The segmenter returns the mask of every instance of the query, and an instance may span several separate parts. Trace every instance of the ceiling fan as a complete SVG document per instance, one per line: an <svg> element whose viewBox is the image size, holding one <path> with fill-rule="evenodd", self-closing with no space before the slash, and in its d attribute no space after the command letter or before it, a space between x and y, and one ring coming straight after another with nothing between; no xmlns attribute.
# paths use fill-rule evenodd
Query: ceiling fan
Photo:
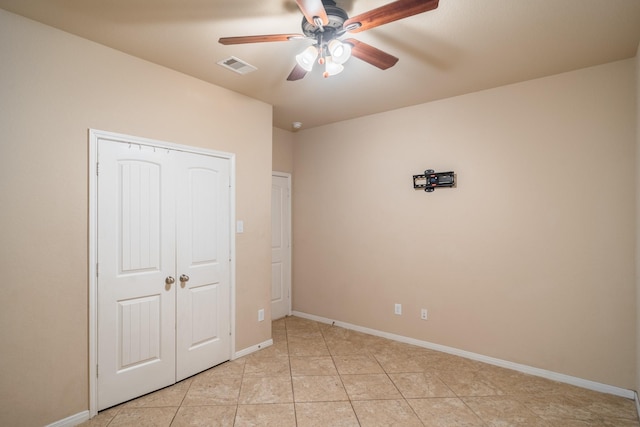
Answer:
<svg viewBox="0 0 640 427"><path fill-rule="evenodd" d="M296 56L296 64L286 80L293 81L302 79L312 68L317 59L319 64L325 66L324 77L337 74L343 70L343 64L352 56L384 70L397 64L398 58L372 46L351 38L342 41L338 40L347 33L356 33L411 16L432 10L438 7L438 0L398 0L353 17L349 18L346 12L332 0L295 0L304 16L302 23L302 34L281 34L227 37L220 38L219 43L226 45L311 39L314 43Z"/></svg>

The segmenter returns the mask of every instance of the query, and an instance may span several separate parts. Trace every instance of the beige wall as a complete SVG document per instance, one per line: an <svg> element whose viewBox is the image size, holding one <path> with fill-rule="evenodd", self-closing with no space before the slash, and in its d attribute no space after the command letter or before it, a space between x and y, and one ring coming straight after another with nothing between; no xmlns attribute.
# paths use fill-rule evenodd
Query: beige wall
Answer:
<svg viewBox="0 0 640 427"><path fill-rule="evenodd" d="M272 165L273 171L293 173L293 149L294 133L274 127L273 130L273 146Z"/></svg>
<svg viewBox="0 0 640 427"><path fill-rule="evenodd" d="M270 322L257 323L257 309L268 307L270 299L270 193L272 110L268 105L5 12L0 10L0 234L0 265L3 286L0 301L0 425L41 426L88 410L88 128L94 128L229 152L237 153L237 217L245 221L245 233L237 238L237 351L270 339Z"/></svg>
<svg viewBox="0 0 640 427"><path fill-rule="evenodd" d="M634 60L627 60L298 132L295 137L293 306L295 310L632 390L636 386L635 285L635 132L636 128ZM454 189L439 189L430 194L412 189L412 175L428 169L456 171L459 185ZM394 303L403 303L403 316L393 315ZM429 321L420 321L420 308L429 309Z"/></svg>

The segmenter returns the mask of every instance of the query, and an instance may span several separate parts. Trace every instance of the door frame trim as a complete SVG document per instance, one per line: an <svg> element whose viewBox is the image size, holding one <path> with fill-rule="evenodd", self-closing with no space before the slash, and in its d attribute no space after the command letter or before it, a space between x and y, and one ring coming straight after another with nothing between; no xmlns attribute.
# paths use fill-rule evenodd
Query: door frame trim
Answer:
<svg viewBox="0 0 640 427"><path fill-rule="evenodd" d="M272 171L272 177L277 177L286 178L289 193L287 205L288 213L287 233L289 242L288 249L289 269L286 273L288 276L288 292L289 296L288 299L288 311L287 315L292 315L292 293L293 269L292 248L293 244L292 240L292 174L286 172Z"/></svg>
<svg viewBox="0 0 640 427"><path fill-rule="evenodd" d="M97 229L98 223L97 208L98 144L99 140L103 139L118 142L149 146L156 148L173 150L212 156L230 160L230 209L229 213L230 285L230 347L229 360L235 359L236 311L236 240L235 235L236 211L236 154L183 145L89 128L89 178L88 259L89 263L88 268L89 347L89 417L97 415L97 398L98 392L97 369L98 342L97 315Z"/></svg>

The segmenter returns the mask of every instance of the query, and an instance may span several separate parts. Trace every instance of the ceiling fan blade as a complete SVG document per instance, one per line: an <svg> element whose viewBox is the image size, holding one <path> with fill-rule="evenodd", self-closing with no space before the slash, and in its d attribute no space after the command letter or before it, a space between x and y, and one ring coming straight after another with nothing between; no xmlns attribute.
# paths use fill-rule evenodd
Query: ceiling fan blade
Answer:
<svg viewBox="0 0 640 427"><path fill-rule="evenodd" d="M323 25L327 25L329 21L326 11L322 2L322 0L295 0L298 6L304 15L309 24L316 25L313 19L317 17L321 19Z"/></svg>
<svg viewBox="0 0 640 427"><path fill-rule="evenodd" d="M344 22L343 28L347 29L350 33L355 33L363 31L404 18L432 10L438 7L439 0L399 0L371 10L351 18Z"/></svg>
<svg viewBox="0 0 640 427"><path fill-rule="evenodd" d="M354 39L347 39L343 42L350 44L352 47L351 55L355 57L379 68L385 70L393 66L398 62L398 58L372 46Z"/></svg>
<svg viewBox="0 0 640 427"><path fill-rule="evenodd" d="M228 37L224 37L219 39L219 43L226 45L244 44L251 43L268 42L287 41L295 39L302 39L307 38L301 34L273 34L271 35L260 35L248 36Z"/></svg>
<svg viewBox="0 0 640 427"><path fill-rule="evenodd" d="M304 78L307 73L307 71L298 64L297 63L287 78L288 81L295 81Z"/></svg>

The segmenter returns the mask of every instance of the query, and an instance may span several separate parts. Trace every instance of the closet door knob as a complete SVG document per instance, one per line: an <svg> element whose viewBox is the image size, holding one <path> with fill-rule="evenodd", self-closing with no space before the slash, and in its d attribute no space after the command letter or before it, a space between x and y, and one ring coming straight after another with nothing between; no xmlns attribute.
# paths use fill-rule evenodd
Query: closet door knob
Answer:
<svg viewBox="0 0 640 427"><path fill-rule="evenodd" d="M172 284L175 283L175 279L171 276L167 276L165 279L165 282L167 286L167 290L169 290L170 289Z"/></svg>
<svg viewBox="0 0 640 427"><path fill-rule="evenodd" d="M183 288L185 288L187 280L188 282L189 280L189 276L182 274L179 279L180 279L182 289Z"/></svg>

